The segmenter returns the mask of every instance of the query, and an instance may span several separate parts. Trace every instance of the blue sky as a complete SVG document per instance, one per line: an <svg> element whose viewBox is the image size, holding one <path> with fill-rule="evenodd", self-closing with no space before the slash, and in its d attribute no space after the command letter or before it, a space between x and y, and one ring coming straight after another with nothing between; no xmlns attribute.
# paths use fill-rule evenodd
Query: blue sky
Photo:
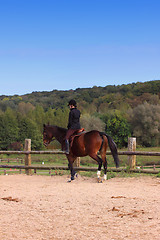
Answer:
<svg viewBox="0 0 160 240"><path fill-rule="evenodd" d="M134 82L142 82L160 79L160 13L159 15L160 4L160 0L52 0L0 0L0 95L20 95L37 91L52 91L53 89L62 90L99 86L116 85L126 84Z"/></svg>

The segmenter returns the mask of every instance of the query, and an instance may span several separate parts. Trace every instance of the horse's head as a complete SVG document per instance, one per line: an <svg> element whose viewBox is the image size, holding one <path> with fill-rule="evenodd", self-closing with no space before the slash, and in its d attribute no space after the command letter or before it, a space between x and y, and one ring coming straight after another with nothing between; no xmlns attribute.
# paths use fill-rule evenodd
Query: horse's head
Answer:
<svg viewBox="0 0 160 240"><path fill-rule="evenodd" d="M54 138L62 145L64 142L65 137L67 130L67 129L60 127L59 127L55 125L45 125L44 123L43 128L43 143L45 146L49 146L48 145L52 140L52 138Z"/></svg>
<svg viewBox="0 0 160 240"><path fill-rule="evenodd" d="M44 124L43 127L43 144L47 147L50 142L51 142L53 137L53 133L50 131L49 126Z"/></svg>

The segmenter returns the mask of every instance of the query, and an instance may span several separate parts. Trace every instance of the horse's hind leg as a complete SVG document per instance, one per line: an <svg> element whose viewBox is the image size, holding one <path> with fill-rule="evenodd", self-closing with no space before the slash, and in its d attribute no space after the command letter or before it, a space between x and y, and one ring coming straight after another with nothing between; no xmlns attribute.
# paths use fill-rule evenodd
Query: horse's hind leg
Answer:
<svg viewBox="0 0 160 240"><path fill-rule="evenodd" d="M107 180L107 164L106 155L103 161L104 173L104 180Z"/></svg>
<svg viewBox="0 0 160 240"><path fill-rule="evenodd" d="M90 156L90 157L97 161L98 165L98 169L97 174L98 182L101 182L100 178L102 165L102 160L99 156L95 154L88 155Z"/></svg>
<svg viewBox="0 0 160 240"><path fill-rule="evenodd" d="M100 154L103 161L104 173L104 178L102 179L107 180L107 166L106 153L106 146L105 144L103 148L100 152Z"/></svg>

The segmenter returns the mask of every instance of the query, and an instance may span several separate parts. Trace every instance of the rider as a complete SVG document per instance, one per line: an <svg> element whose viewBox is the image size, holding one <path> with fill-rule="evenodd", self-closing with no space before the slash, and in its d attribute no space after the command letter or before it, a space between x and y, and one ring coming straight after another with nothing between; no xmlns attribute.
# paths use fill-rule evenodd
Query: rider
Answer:
<svg viewBox="0 0 160 240"><path fill-rule="evenodd" d="M68 123L68 128L65 139L66 154L69 154L69 140L70 136L74 134L77 130L81 129L80 122L80 114L81 114L79 110L77 109L77 105L75 100L73 99L69 101L68 105L70 108Z"/></svg>

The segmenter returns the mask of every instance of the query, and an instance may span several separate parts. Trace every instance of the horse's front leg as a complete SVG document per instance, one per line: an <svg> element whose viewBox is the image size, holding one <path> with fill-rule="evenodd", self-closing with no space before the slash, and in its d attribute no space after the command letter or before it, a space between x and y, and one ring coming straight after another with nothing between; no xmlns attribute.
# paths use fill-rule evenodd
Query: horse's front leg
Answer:
<svg viewBox="0 0 160 240"><path fill-rule="evenodd" d="M70 171L71 175L71 179L68 181L70 182L75 179L75 175L76 173L73 167L73 164L74 160L72 159L73 160L68 159L69 163L68 162L68 167Z"/></svg>

